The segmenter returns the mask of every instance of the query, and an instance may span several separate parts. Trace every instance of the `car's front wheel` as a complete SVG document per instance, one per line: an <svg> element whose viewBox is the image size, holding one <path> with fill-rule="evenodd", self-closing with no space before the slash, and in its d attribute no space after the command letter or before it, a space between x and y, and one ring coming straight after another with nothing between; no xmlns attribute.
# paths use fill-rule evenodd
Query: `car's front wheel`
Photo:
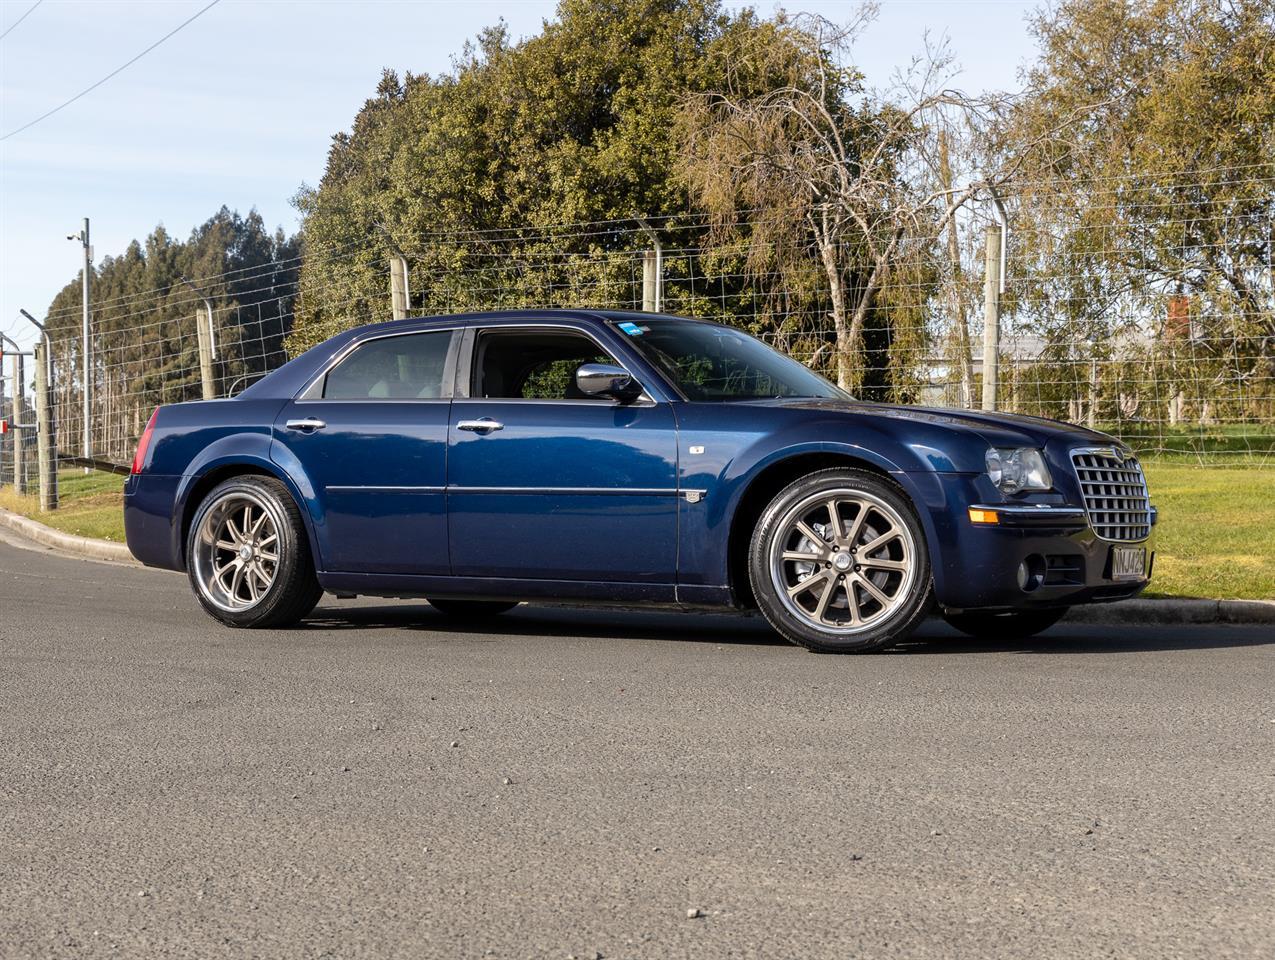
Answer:
<svg viewBox="0 0 1275 960"><path fill-rule="evenodd" d="M970 636L986 640L1010 640L1027 638L1043 632L1061 620L1068 611L1067 606L1042 610L993 613L970 612L945 614L944 618L949 625Z"/></svg>
<svg viewBox="0 0 1275 960"><path fill-rule="evenodd" d="M908 499L892 483L867 471L831 468L808 475L783 489L764 511L753 535L749 558L751 584L760 609L774 628L789 640L818 652L863 652L880 649L909 635L928 613L932 591L931 567L923 531Z"/></svg>
<svg viewBox="0 0 1275 960"><path fill-rule="evenodd" d="M263 628L288 626L300 620L314 608L323 592L318 584L301 515L286 487L274 478L254 475L229 479L213 489L201 504L193 520L187 540L187 571L194 591L205 611L229 626Z"/></svg>

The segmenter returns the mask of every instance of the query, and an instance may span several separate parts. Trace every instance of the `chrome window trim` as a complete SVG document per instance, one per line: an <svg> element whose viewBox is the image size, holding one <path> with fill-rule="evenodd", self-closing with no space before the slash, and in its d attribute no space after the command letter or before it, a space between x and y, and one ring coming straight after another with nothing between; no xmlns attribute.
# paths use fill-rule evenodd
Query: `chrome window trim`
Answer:
<svg viewBox="0 0 1275 960"><path fill-rule="evenodd" d="M444 327L394 331L354 339L331 358L306 384L293 398L294 403L451 403L452 378L447 373L454 368L461 338L456 332L465 330L463 326ZM440 386L440 392L449 391L449 395L432 398L326 398L322 395L327 375L356 350L368 344L380 340L433 333L452 333L444 363L444 371Z"/></svg>

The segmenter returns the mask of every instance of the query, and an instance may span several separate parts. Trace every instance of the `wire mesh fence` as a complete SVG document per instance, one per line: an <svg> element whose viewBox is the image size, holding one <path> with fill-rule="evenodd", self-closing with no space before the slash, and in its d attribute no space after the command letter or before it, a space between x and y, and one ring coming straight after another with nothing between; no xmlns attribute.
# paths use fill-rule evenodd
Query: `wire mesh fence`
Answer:
<svg viewBox="0 0 1275 960"><path fill-rule="evenodd" d="M1144 197L1130 207L1115 188L1090 193L1073 219L1037 216L1045 201L1022 197L1011 216L1004 292L998 293L999 317L997 410L1074 421L1119 436L1142 455L1208 463L1275 464L1275 230L1222 204L1168 217ZM690 217L668 218L657 226L663 311L722 321L744 329L834 379L852 362L854 393L867 400L945 406L978 406L982 394L985 304L983 250L985 219L976 212L961 222L957 259L937 236L903 253L867 309L849 356L839 336L827 276L812 255L797 266L759 255L744 222L727 231ZM390 254L373 238L310 251L304 264L279 264L198 280L216 286L212 322L217 349L210 371L201 371L201 297L178 287L94 299L90 423L95 454L126 462L154 405L200 399L210 375L212 395L229 398L289 359L290 352L340 328L391 317ZM419 238L406 249L413 316L492 309L568 307L639 310L650 305L650 229L629 220L537 230L473 231ZM67 335L53 342L55 415L61 451L78 453L82 424L81 338ZM1268 192L1275 213L1275 176L1244 181ZM1094 216L1124 202L1123 226ZM1139 236L1138 209L1154 219L1154 235ZM1127 262L1142 242L1149 267Z"/></svg>

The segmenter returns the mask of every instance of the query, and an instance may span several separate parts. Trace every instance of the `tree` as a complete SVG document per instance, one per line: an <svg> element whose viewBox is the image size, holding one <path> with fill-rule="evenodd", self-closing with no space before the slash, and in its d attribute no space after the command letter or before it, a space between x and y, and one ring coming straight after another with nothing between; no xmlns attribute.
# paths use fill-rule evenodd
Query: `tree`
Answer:
<svg viewBox="0 0 1275 960"><path fill-rule="evenodd" d="M694 199L710 211L720 235L747 232L752 266L774 265L783 273L804 269L812 255L821 266L835 339L837 380L847 390L862 383L865 330L889 283L912 288L913 301L924 297L921 287L932 266L936 242L959 210L982 192L1005 182L1022 161L1017 153L1006 154L995 169L983 170L977 180L951 188L945 148L947 130L954 125L980 132L999 114L1000 98L972 98L944 85L950 62L942 50L928 50L889 92L879 96L864 88L861 75L847 63L855 40L875 11L866 5L852 23L839 27L820 17L778 18L771 29L724 41L721 55L727 63L727 81L722 87L685 97L679 120L683 143L681 171ZM891 322L897 311L878 314L888 338L905 330ZM778 83L757 81L757 72L781 78Z"/></svg>
<svg viewBox="0 0 1275 960"><path fill-rule="evenodd" d="M310 345L347 326L386 316L386 258L400 254L409 258L414 299L428 310L559 302L585 292L603 303L621 279L603 255L632 248L638 218L652 218L668 244L676 245L687 205L685 191L670 175L676 148L671 130L679 98L718 80L718 67L708 54L712 41L739 19L723 14L715 0L646 0L620 4L565 0L539 36L512 45L502 25L486 31L459 58L450 73L436 77L384 73L375 97L366 102L349 132L335 136L323 179L298 195L308 247L294 348ZM613 229L575 230L562 224L614 221Z"/></svg>
<svg viewBox="0 0 1275 960"><path fill-rule="evenodd" d="M1036 16L1041 55L1028 74L1031 93L1018 104L1006 138L1021 140L1057 124L1061 116L1081 114L1084 119L1033 157L1018 180L1016 221L1026 278L1025 311L1048 332L1057 360L1069 358L1085 370L1063 380L1084 381L1123 324L1138 330L1142 344L1126 359L1142 361L1144 398L1167 404L1168 419L1175 420L1192 391L1196 416L1206 421L1225 403L1239 416L1270 414L1275 376L1275 282L1271 265L1275 201L1275 20L1269 0L1069 0ZM1191 303L1189 331L1170 324L1171 304ZM1090 395L1089 417L1101 398L1096 387Z"/></svg>
<svg viewBox="0 0 1275 960"><path fill-rule="evenodd" d="M182 241L174 240L161 223L143 243L134 240L120 256L106 256L93 272L94 404L95 448L106 455L126 460L152 406L197 398L202 394L195 322L201 302L181 281L182 276L194 279L213 301L220 355L219 384L222 393L235 392L283 361L283 340L290 328L301 247L299 238L288 238L281 229L270 235L255 209L244 218L224 207ZM58 370L59 433L64 437L79 435L81 285L78 277L59 292L48 309L48 326Z"/></svg>

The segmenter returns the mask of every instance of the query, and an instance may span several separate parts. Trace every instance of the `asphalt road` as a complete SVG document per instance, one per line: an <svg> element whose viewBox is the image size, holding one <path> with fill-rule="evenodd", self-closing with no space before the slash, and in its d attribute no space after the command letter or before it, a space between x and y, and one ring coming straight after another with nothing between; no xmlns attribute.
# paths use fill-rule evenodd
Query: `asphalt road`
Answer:
<svg viewBox="0 0 1275 960"><path fill-rule="evenodd" d="M1060 627L1031 643L975 644L934 625L897 652L865 657L820 657L785 644L754 619L524 607L487 627L456 627L421 603L326 602L304 628L271 633L228 631L204 617L179 576L0 547L0 957L591 957L625 958L1072 957L1275 957L1275 632L1268 628Z"/></svg>

